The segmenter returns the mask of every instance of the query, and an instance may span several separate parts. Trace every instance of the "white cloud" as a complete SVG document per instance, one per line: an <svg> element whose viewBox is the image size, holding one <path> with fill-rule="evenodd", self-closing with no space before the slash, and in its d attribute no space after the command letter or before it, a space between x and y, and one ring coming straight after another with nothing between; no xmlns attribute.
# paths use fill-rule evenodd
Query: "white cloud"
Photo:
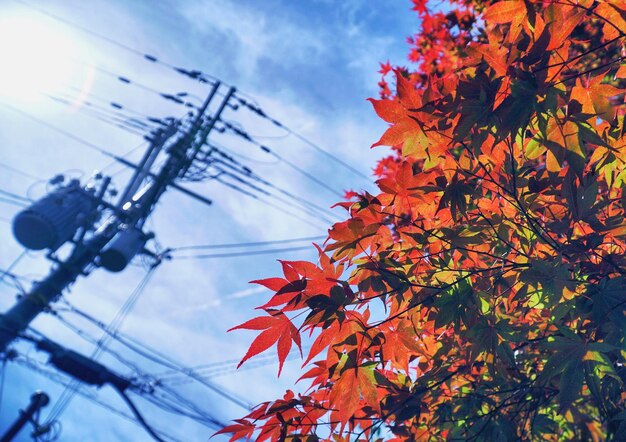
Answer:
<svg viewBox="0 0 626 442"><path fill-rule="evenodd" d="M196 1L185 3L179 8L182 14L196 30L210 35L216 32L221 34L235 46L234 60L240 71L252 76L256 74L259 64L263 58L271 57L284 63L289 64L317 57L324 51L324 43L320 40L320 36L299 27L281 17L277 10L267 14L258 10L240 8L236 3L223 0L211 1L213 2Z"/></svg>

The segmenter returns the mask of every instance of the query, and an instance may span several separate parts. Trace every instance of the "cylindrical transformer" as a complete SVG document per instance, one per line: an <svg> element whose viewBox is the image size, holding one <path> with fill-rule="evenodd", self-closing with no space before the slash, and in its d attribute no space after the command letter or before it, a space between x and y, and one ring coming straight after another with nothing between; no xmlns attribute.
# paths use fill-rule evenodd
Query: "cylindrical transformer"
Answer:
<svg viewBox="0 0 626 442"><path fill-rule="evenodd" d="M100 255L99 265L112 272L120 272L128 265L133 258L145 245L147 237L140 229L134 228L130 228L117 233Z"/></svg>
<svg viewBox="0 0 626 442"><path fill-rule="evenodd" d="M13 220L13 233L18 242L28 249L37 250L48 249L55 250L65 242L71 239L95 207L96 203L95 198L80 187L78 182L73 182L69 185L62 187L34 202L31 206L17 214Z"/></svg>

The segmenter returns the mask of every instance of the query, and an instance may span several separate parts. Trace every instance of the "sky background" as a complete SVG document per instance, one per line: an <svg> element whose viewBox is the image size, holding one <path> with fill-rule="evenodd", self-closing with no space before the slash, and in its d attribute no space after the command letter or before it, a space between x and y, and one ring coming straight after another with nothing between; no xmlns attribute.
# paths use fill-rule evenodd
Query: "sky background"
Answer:
<svg viewBox="0 0 626 442"><path fill-rule="evenodd" d="M47 192L46 179L60 173L87 181L95 169L113 176L115 187L122 190L131 173L85 144L45 125L51 125L118 155L137 161L146 145L140 137L98 119L112 100L130 111L158 117L184 115L187 110L161 98L154 91L167 93L188 92L191 102L207 95L208 87L181 76L165 66L145 61L141 56L55 20L32 7L42 9L172 65L207 72L236 87L259 104L269 115L368 175L384 149L369 149L385 128L365 98L377 96L379 61L405 64L406 38L418 25L409 1L326 0L198 1L1 0L0 13L0 189L37 200ZM308 250L218 259L173 259L160 265L120 330L189 367L224 362L222 374L209 380L253 404L279 397L299 378L299 360L290 360L277 380L277 363L237 371L233 370L254 337L252 332L226 330L258 314L253 308L263 303L270 293L247 282L280 274L278 259L317 259L312 246ZM211 181L187 185L215 202L210 208L171 189L161 200L147 225L164 247L275 240L324 235L329 223L277 200L268 199L281 210ZM243 109L227 109L222 118L238 122L273 151L337 191L375 189L373 181L361 178L281 129ZM138 441L151 440L139 426L77 395L61 416L61 441ZM137 262L118 275L99 269L75 283L65 297L76 306L108 324L146 272ZM211 137L264 179L327 209L339 199L335 194L239 138L217 134ZM7 427L37 388L47 391L53 401L42 413L46 417L64 388L18 363L7 363L0 412L0 430ZM181 441L205 441L214 431L187 418L161 411L140 396L131 396L150 424ZM247 412L198 383L171 384L172 389L222 421L243 416ZM95 347L51 315L42 315L31 325L49 338L88 355ZM5 269L23 252L12 236L10 220L20 207L0 201L0 268ZM46 274L50 266L43 253L28 252L11 271L33 281ZM114 342L109 346L149 374L159 374L166 370ZM83 386L80 390L128 414L126 406L109 387L99 390ZM15 346L40 369L49 370L45 357L23 342ZM0 310L5 311L15 300L16 290L6 280L0 286ZM122 375L132 376L134 371L106 353L99 360ZM66 319L96 340L100 330L69 313ZM30 441L30 427L17 440ZM115 76L130 78L134 84L121 83ZM336 221L344 216L340 209L334 209ZM296 211L297 219L279 210ZM303 383L294 388L301 392L308 386Z"/></svg>

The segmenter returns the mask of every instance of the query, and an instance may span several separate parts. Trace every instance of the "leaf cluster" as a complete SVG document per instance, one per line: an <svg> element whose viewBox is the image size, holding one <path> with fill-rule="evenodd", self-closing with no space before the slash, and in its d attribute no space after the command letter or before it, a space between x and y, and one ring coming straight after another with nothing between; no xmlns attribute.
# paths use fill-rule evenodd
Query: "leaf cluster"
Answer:
<svg viewBox="0 0 626 442"><path fill-rule="evenodd" d="M624 125L626 1L558 0L451 1L451 13L432 12L427 1L413 0L423 31L410 38L412 68L382 67L381 100L371 99L375 112L390 125L374 146L390 146L395 153L378 164L378 194L361 193L339 204L346 209L347 219L332 226L317 263L282 262L284 277L256 281L276 293L262 308L265 314L235 328L262 330L243 361L277 343L281 366L294 341L299 347L301 333L313 337L302 378L311 384L304 395L287 394L283 399L259 405L251 414L222 431L259 440L462 440L477 441L540 440L626 440L626 308L626 130ZM395 73L394 92L386 80Z"/></svg>

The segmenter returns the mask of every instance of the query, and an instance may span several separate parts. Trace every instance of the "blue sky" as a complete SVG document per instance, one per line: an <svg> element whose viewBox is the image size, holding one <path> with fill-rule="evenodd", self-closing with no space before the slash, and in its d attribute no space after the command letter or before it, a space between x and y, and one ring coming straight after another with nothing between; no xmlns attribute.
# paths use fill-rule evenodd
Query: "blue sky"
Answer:
<svg viewBox="0 0 626 442"><path fill-rule="evenodd" d="M174 65L209 72L253 97L270 115L367 174L384 151L368 149L386 127L375 115L365 98L376 96L379 61L405 64L406 38L418 24L408 1L324 0L203 1L29 0L25 1ZM106 100L123 104L126 108L157 116L180 116L184 110L146 90L122 83L102 72L119 74L150 88L169 93L185 91L203 98L208 88L109 43L54 20L14 0L0 2L0 55L3 59L0 80L0 162L28 173L30 178L0 166L0 189L33 198L46 194L46 183L38 180L63 172L86 181L95 169L113 174L116 186L122 189L130 174L104 156L18 112L21 111L120 155L140 146L141 138L93 118L86 104L70 106L53 101L46 94L76 102L81 92L89 91L86 101L106 107ZM120 330L188 366L240 359L254 335L246 332L225 333L227 329L253 316L268 294L247 281L280 274L277 259L317 259L312 250L222 259L198 260L173 259L161 265ZM148 225L165 247L199 244L263 241L324 234L329 224L304 214L317 228L212 181L188 186L214 200L212 208L200 204L175 191L169 191L157 207ZM281 156L336 189L374 189L372 181L358 177L278 128L244 110L228 111L223 118L239 122ZM62 415L62 440L116 441L149 439L141 428L77 395ZM119 275L98 270L79 280L65 298L104 322L110 321L146 271L140 266L132 266ZM262 177L323 207L330 207L338 198L297 172L241 140L218 135L214 138ZM224 365L226 373L210 380L255 404L278 397L297 380L299 363L291 360L280 379L276 380L277 363L232 373L233 363ZM51 409L63 388L19 364L7 365L0 417L0 428L6 427L36 388L47 391L52 399ZM140 397L132 396L149 423L182 441L205 441L213 431L186 418L162 412ZM246 412L196 382L171 386L224 422ZM57 341L89 355L94 347L50 315L42 315L32 326ZM11 235L10 218L20 208L0 202L0 268L7 268L22 251ZM28 253L13 270L33 280L46 273L50 264L41 253ZM113 342L111 347L146 372L157 375L165 370ZM100 390L81 390L127 413L124 403L107 386ZM0 309L5 310L14 302L15 288L0 284ZM106 354L100 360L123 375L133 375L129 368ZM96 339L100 332L76 316L66 317ZM24 343L16 348L41 364L46 359ZM140 147L127 157L135 161L141 154ZM18 440L31 440L25 430Z"/></svg>

